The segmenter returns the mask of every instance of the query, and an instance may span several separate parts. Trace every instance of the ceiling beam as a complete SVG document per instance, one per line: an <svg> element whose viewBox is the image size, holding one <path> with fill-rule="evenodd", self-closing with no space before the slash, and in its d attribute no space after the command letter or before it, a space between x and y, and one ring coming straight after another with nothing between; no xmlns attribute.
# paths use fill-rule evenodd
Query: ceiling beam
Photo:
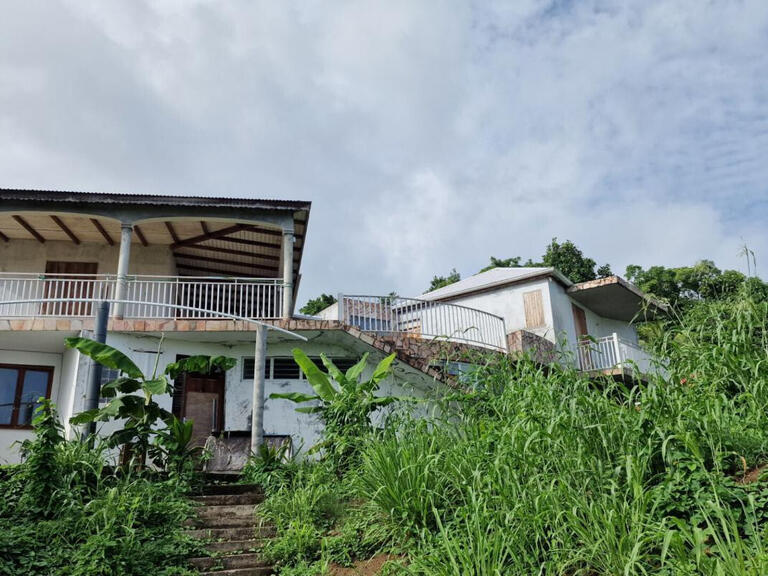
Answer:
<svg viewBox="0 0 768 576"><path fill-rule="evenodd" d="M13 215L13 219L18 223L25 229L37 240L41 243L45 243L46 239L25 220L21 216Z"/></svg>
<svg viewBox="0 0 768 576"><path fill-rule="evenodd" d="M207 223L204 221L200 221L202 231L204 235L206 235L210 234L210 230L208 227Z"/></svg>
<svg viewBox="0 0 768 576"><path fill-rule="evenodd" d="M220 238L229 234L240 231L244 229L244 225L238 224L236 225L230 226L217 231L205 233L200 235L183 240L184 241L178 240L173 244L171 246L172 249L182 246L186 246L196 244L203 241Z"/></svg>
<svg viewBox="0 0 768 576"><path fill-rule="evenodd" d="M226 254L279 262L281 258L280 256L268 254L258 254L251 251L240 250L198 244L189 246L183 245L177 248L177 250L181 249L186 250L207 251L222 254ZM294 256L294 261L297 262L301 259L296 253ZM181 255L185 253L176 252Z"/></svg>
<svg viewBox="0 0 768 576"><path fill-rule="evenodd" d="M90 220L98 231L99 231L110 246L114 246L115 242L114 241L106 230L103 226L98 220L94 218L90 218Z"/></svg>
<svg viewBox="0 0 768 576"><path fill-rule="evenodd" d="M51 219L55 222L76 245L78 245L82 242L79 239L72 231L58 216L54 215L50 215Z"/></svg>
<svg viewBox="0 0 768 576"><path fill-rule="evenodd" d="M205 267L203 266L190 265L184 264L178 265L178 269L185 270L210 273L217 276L230 276L235 277L246 278L253 277L247 275L234 272L226 272L219 269Z"/></svg>
<svg viewBox="0 0 768 576"><path fill-rule="evenodd" d="M279 266L271 266L249 263L239 262L218 258L194 255L186 255L182 253L174 252L174 255L177 259L207 262L229 266L242 268L246 268L252 270L258 269L277 273L279 270Z"/></svg>
<svg viewBox="0 0 768 576"><path fill-rule="evenodd" d="M173 226L170 221L165 221L164 223L174 243L175 244L179 243L180 239Z"/></svg>
<svg viewBox="0 0 768 576"><path fill-rule="evenodd" d="M148 246L148 243L140 227L136 224L135 226L134 224L133 230L135 233L140 242L144 247Z"/></svg>
<svg viewBox="0 0 768 576"><path fill-rule="evenodd" d="M9 237L5 235L1 230L0 232L0 239L1 239L5 242L9 242Z"/></svg>

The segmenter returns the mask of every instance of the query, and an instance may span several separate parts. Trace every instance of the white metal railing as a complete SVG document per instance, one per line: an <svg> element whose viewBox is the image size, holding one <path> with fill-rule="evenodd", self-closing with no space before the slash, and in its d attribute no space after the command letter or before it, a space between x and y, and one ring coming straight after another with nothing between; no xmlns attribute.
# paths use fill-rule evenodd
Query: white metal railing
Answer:
<svg viewBox="0 0 768 576"><path fill-rule="evenodd" d="M507 350L506 332L503 318L486 312L459 305L395 296L340 295L338 303L339 321L358 328L363 331L387 334L398 333L418 337L460 342L505 351Z"/></svg>
<svg viewBox="0 0 768 576"><path fill-rule="evenodd" d="M281 317L284 284L279 279L202 277L129 276L126 281L124 318L195 319L216 318L223 314L240 317L268 319ZM112 299L116 298L118 279L113 275L97 275L0 273L0 303L24 301L0 307L0 317L88 317L94 314L93 303L86 300ZM42 302L29 302L33 300L45 300Z"/></svg>
<svg viewBox="0 0 768 576"><path fill-rule="evenodd" d="M636 369L641 373L646 373L650 371L652 366L652 359L650 354L637 345L621 338L615 332L612 335L596 339L585 339L577 344L577 355L578 368L583 371L598 371L614 369Z"/></svg>

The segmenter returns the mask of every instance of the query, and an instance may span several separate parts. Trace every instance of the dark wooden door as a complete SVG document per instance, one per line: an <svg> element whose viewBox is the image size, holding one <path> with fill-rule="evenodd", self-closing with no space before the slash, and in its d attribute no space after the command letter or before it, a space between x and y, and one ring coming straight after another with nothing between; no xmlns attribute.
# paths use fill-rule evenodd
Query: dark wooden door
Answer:
<svg viewBox="0 0 768 576"><path fill-rule="evenodd" d="M85 275L97 275L98 262L47 261L45 274L57 275L46 279L45 292L45 298L93 298L93 283ZM67 316L77 315L82 316L88 316L92 314L92 302L52 302L44 303L42 309L44 314Z"/></svg>
<svg viewBox="0 0 768 576"><path fill-rule="evenodd" d="M192 445L197 446L204 446L206 438L212 434L218 434L224 427L224 402L225 374L209 375L201 375L187 372L183 377L183 391L181 413L183 419L193 421Z"/></svg>

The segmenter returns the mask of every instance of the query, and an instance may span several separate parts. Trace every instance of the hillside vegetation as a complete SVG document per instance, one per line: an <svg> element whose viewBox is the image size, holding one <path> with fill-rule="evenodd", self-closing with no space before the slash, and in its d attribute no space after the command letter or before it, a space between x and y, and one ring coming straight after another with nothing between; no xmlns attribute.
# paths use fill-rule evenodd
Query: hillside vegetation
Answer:
<svg viewBox="0 0 768 576"><path fill-rule="evenodd" d="M265 550L285 574L342 573L338 567L385 553L390 560L383 572L430 575L612 575L651 574L760 575L768 573L765 524L768 513L768 476L760 475L768 454L768 304L743 293L726 300L701 302L655 330L652 345L664 364L663 374L631 387L608 380L591 381L569 368L548 370L529 362L495 358L477 373L473 387L444 400L438 416L425 420L410 419L404 406L388 418L386 428L344 438L344 430L337 428L331 441L355 449L340 470L332 457L315 463L282 463L265 455L249 464L247 478L265 483L269 496L258 513L278 526L280 537Z"/></svg>

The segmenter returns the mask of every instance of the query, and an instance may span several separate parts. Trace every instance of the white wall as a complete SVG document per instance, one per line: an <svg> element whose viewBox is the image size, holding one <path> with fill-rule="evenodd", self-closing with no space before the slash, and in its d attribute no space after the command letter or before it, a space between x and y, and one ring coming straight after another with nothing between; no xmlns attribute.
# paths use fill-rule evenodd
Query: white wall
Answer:
<svg viewBox="0 0 768 576"><path fill-rule="evenodd" d="M12 239L8 242L0 243L0 272L43 273L47 261L99 262L98 274L116 274L117 268L119 246L85 243L78 245L70 242L56 241L48 241L44 244L31 240ZM168 246L144 246L135 243L131 245L130 273L140 275L176 275L176 268L172 253Z"/></svg>
<svg viewBox="0 0 768 576"><path fill-rule="evenodd" d="M0 363L28 365L35 366L50 366L54 368L53 379L51 390L51 400L57 404L60 394L60 382L62 370L62 354L55 353L29 352L21 350L6 350L0 350ZM19 443L27 439L31 439L33 435L32 430L0 429L0 464L16 463L20 460Z"/></svg>
<svg viewBox="0 0 768 576"><path fill-rule="evenodd" d="M526 283L500 287L492 291L466 295L449 301L448 304L458 304L495 314L504 318L506 333L524 329L530 331L553 342L556 340L556 333L553 327L553 320L552 307L550 303L549 283L548 279L539 279ZM544 326L536 328L526 328L523 293L541 289L545 323Z"/></svg>

